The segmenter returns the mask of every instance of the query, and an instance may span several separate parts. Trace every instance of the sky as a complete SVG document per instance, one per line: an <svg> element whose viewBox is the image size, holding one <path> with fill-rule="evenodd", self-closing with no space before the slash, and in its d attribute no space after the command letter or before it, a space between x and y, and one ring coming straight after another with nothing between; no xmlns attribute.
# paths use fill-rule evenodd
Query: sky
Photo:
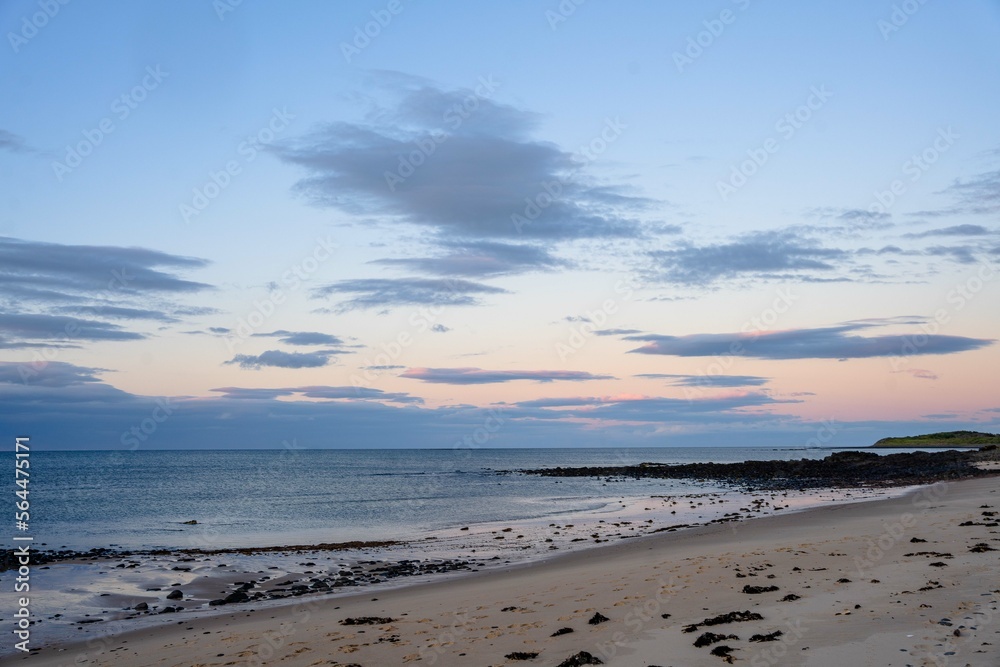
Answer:
<svg viewBox="0 0 1000 667"><path fill-rule="evenodd" d="M527 2L137 2L110 5L14 0L0 6L0 382L0 434L28 436L41 449L782 446L865 446L882 437L958 429L1000 431L1000 125L1000 2L845 1L832 4L738 0L686 3L557 1Z"/></svg>

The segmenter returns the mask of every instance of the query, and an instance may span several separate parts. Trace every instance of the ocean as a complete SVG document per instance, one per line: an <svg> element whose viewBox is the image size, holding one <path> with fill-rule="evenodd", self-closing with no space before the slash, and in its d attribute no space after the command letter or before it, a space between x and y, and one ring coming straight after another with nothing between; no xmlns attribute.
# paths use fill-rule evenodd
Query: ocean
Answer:
<svg viewBox="0 0 1000 667"><path fill-rule="evenodd" d="M37 549L116 547L127 549L219 548L305 544L359 540L418 539L442 530L500 521L528 521L584 513L599 513L623 502L663 494L680 494L722 490L716 484L666 480L614 480L525 476L499 472L527 468L638 463L645 461L672 463L704 461L727 462L768 459L823 458L831 449L733 448L593 449L331 450L104 451L62 452L31 452L31 529Z"/></svg>

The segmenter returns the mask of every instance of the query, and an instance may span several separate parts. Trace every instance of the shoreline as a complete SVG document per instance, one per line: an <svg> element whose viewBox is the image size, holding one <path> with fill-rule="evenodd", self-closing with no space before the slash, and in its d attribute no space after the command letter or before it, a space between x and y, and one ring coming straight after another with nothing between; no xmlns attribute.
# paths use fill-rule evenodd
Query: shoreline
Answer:
<svg viewBox="0 0 1000 667"><path fill-rule="evenodd" d="M132 629L174 623L175 619L204 618L234 609L288 604L305 597L339 598L357 591L372 592L404 587L429 579L436 581L522 563L538 564L567 552L589 551L614 541L663 532L682 532L703 524L726 523L781 512L793 512L825 504L873 500L906 491L904 487L892 489L865 489L746 494L734 491L610 498L601 508L523 522L487 522L403 542L344 543L365 548L340 549L343 545L310 545L221 549L189 549L87 553L46 565L39 561L34 607L33 646L52 648L84 634L89 637L119 634Z"/></svg>
<svg viewBox="0 0 1000 667"><path fill-rule="evenodd" d="M94 657L101 653L101 664L130 665L126 657L128 650L135 648L136 643L152 646L159 645L162 650L165 644L188 632L199 631L185 641L200 642L201 632L220 634L223 628L238 622L247 632L252 625L258 634L257 649L250 648L252 638L246 637L247 647L242 652L250 651L238 663L262 652L272 651L281 654L295 643L286 637L281 647L262 648L259 633L266 633L268 622L262 620L262 614L274 617L270 621L283 617L286 621L296 615L296 611L305 609L310 619L321 616L329 621L327 630L339 627L333 616L340 620L349 615L395 618L393 623L380 626L385 633L383 642L364 642L365 635L370 633L373 636L381 630L373 627L366 632L324 632L320 636L338 635L345 652L336 654L346 664L403 664L405 661L419 664L466 664L457 653L453 655L450 647L446 651L444 645L458 646L457 642L443 642L429 649L425 646L421 649L432 653L421 656L419 650L415 653L401 654L392 659L383 659L384 656L395 655L403 642L412 647L417 639L411 635L409 639L398 625L413 625L408 619L399 617L403 615L389 606L407 603L412 606L414 600L430 607L438 606L439 611L443 602L449 608L457 608L461 606L456 599L455 604L448 605L446 601L455 597L467 596L469 591L477 591L484 603L494 601L493 605L474 605L471 609L492 619L494 629L506 628L501 634L531 634L537 629L537 623L528 623L523 633L512 632L511 628L497 623L510 622L517 611L503 611L507 607L523 608L514 603L498 606L501 603L496 601L498 595L505 600L508 593L518 599L537 589L540 581L548 587L550 578L565 578L567 572L579 572L573 583L591 581L591 588L597 586L605 596L608 582L604 581L610 577L608 570L621 570L627 564L633 565L650 551L666 551L688 554L688 561L695 557L703 560L722 549L746 550L751 544L765 547L758 558L770 559L772 562L788 556L788 544L774 544L788 537L786 534L790 529L797 532L816 533L816 527L847 518L871 523L869 515L899 515L898 509L913 508L914 500L936 488L944 488L948 490L941 494L941 499L929 495L929 505L922 518L934 516L928 510L937 502L944 502L974 493L987 496L996 492L996 478L942 483L909 491L906 495L871 503L870 501L831 504L786 514L758 517L756 521L744 521L735 523L717 523L689 528L682 531L657 533L631 539L623 539L572 553L555 555L540 561L509 564L474 573L424 583L410 582L392 589L374 591L366 589L354 594L338 595L337 597L302 598L293 604L286 601L282 605L253 605L260 608L252 612L249 608L234 609L234 611L203 617L190 617L181 623L194 630L178 630L176 625L135 630L114 636L106 636L96 640L98 645ZM636 590L636 595L623 596L622 600L601 605L600 612L611 620L606 624L593 626L580 625L579 619L574 633L554 638L532 638L530 645L538 645L549 662L525 662L520 664L558 664L551 661L555 654L552 650L561 645L585 644L590 647L590 654L598 655L593 649L596 644L605 647L619 657L627 654L625 649L631 647L637 650L645 638L607 643L611 639L605 638L584 642L571 640L599 632L602 637L606 634L605 625L617 626L618 633L636 625L641 613L632 616L632 625L625 625L627 621L614 613L616 606L631 605L630 599L638 600L644 598L646 607L651 604L666 606L656 596L650 598L648 591ZM475 633L470 627L480 620L476 615L462 621L463 634L468 636L464 641L470 644L468 649L483 652L484 659L491 660L490 664L513 664L503 658L504 654L497 656L490 652L493 643L481 638L473 641ZM24 664L59 665L59 656L87 649L86 642L81 645L67 644L46 649L30 657L31 663ZM233 653L223 651L229 660L208 660L209 653L186 653L173 664L168 659L151 665L194 664L195 659L203 660L205 665L231 664ZM683 622L696 622L702 618L673 619L678 616L675 612L668 622L660 618L642 620L642 635L654 632L650 625L670 625ZM721 664L721 658L708 656L708 650L700 651L692 648L696 652L687 658L696 662L687 662L683 664ZM580 613L561 613L545 625L576 620ZM738 595L742 599L743 608L765 596ZM996 572L997 560L994 554L987 552L978 555L978 559L989 558ZM308 661L296 662L293 655L281 664L315 664ZM676 645L679 648L688 649L694 637L683 637L688 640ZM528 593L515 594L518 586L523 586L528 581ZM362 655L384 654L383 658L361 660ZM719 614L737 610L737 606L718 608ZM751 580L756 585L770 583L764 576L760 580ZM693 581L706 578L699 573L697 577L689 573L687 577ZM741 627L725 627L725 633L742 630ZM300 648L309 649L302 652L307 654L312 651L307 640ZM672 607L677 601L677 593L671 593L670 598ZM649 561L643 563L653 568L663 567L663 563L650 565ZM701 598L696 603L703 607L709 600ZM296 623L309 624L312 621L301 618ZM837 526L826 526L835 533L841 528ZM1000 505L995 495L987 500ZM746 652L746 642L740 642L741 651ZM93 652L95 639L91 639L89 650ZM18 656L7 656L7 660L14 662ZM755 576L756 572L745 572L744 576ZM876 569L883 566L880 561L873 565ZM931 574L945 573L945 567ZM972 530L989 530L988 528L973 527ZM993 535L984 536L984 539L995 540ZM444 627L438 618L436 623L430 624ZM872 536L877 541L881 531ZM400 632L393 632L386 628L392 628ZM655 660L641 664L654 664ZM866 555L859 553L863 561ZM437 656L431 663L431 655ZM556 596L557 589L550 591ZM557 620L565 616L566 621ZM925 586L926 582L917 582ZM841 614L851 610L845 609ZM416 612L406 615L414 616ZM822 538L823 530L819 531Z"/></svg>

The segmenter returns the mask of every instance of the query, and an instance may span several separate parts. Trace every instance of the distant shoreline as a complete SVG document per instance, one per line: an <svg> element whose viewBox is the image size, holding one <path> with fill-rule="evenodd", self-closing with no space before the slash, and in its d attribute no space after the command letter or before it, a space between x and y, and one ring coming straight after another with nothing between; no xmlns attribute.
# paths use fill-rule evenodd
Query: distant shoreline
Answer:
<svg viewBox="0 0 1000 667"><path fill-rule="evenodd" d="M883 438L872 445L872 448L977 448L992 445L1000 445L1000 435L973 431L952 431L912 436Z"/></svg>

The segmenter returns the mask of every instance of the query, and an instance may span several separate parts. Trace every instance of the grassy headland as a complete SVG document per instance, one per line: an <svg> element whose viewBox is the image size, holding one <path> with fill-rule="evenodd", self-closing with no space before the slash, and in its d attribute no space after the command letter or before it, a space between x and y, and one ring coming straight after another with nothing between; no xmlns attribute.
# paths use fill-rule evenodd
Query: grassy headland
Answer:
<svg viewBox="0 0 1000 667"><path fill-rule="evenodd" d="M987 445L1000 445L1000 435L971 431L951 431L913 436L884 438L876 442L872 447L879 448L940 448L979 447Z"/></svg>

